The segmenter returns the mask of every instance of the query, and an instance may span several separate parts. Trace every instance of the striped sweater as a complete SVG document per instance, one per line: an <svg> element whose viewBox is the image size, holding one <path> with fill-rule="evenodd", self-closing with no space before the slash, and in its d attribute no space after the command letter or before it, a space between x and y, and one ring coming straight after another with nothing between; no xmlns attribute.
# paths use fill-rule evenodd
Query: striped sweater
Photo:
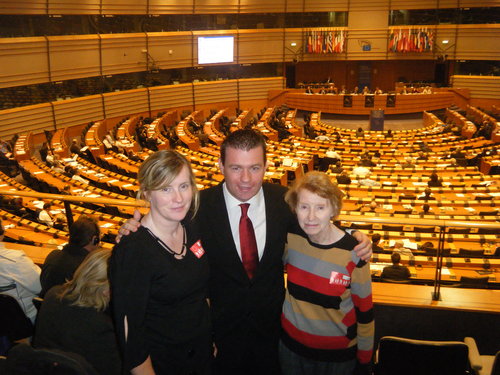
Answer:
<svg viewBox="0 0 500 375"><path fill-rule="evenodd" d="M319 361L342 362L356 358L360 363L365 364L371 361L373 347L374 325L369 263L360 260L352 249L358 242L348 234L332 245L320 245L310 242L305 234L289 233L287 249L284 258L288 274L286 295L281 319L282 325L282 341L291 350L304 357Z"/></svg>

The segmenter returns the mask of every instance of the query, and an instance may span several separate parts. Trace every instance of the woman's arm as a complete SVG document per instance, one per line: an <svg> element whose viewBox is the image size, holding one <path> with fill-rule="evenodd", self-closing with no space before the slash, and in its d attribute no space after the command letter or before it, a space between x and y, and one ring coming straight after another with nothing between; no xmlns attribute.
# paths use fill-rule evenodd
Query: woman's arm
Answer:
<svg viewBox="0 0 500 375"><path fill-rule="evenodd" d="M122 351L124 369L130 370L141 366L149 356L149 349L145 331L146 309L150 295L151 277L152 264L148 261L150 253L143 248L138 248L141 239L136 237L115 246L110 263L109 272L112 291L112 299L113 313L116 324L117 337Z"/></svg>

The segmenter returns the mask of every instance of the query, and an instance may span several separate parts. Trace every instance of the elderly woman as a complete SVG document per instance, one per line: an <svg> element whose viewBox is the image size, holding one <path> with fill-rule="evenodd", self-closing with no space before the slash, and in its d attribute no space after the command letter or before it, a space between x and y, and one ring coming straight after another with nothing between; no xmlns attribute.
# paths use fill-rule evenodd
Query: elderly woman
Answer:
<svg viewBox="0 0 500 375"><path fill-rule="evenodd" d="M163 150L151 155L140 167L138 178L140 185L139 197L150 202L150 212L143 217L138 230L123 238L113 251L110 273L115 322L124 362L124 370L133 374L210 374L212 350L210 315L207 297L209 269L208 262L192 219L198 207L198 194L193 173L187 159L177 152Z"/></svg>
<svg viewBox="0 0 500 375"><path fill-rule="evenodd" d="M121 371L121 363L112 320L105 312L109 304L110 292L108 277L108 262L112 251L105 249L92 251L76 270L73 279L64 284L53 287L46 294L37 318L34 340L34 346L38 348L46 348L63 350L81 355L102 375L119 375Z"/></svg>
<svg viewBox="0 0 500 375"><path fill-rule="evenodd" d="M353 250L357 242L355 238L336 226L330 221L340 214L342 199L342 193L326 174L319 172L309 172L290 189L285 198L290 207L296 214L300 228L288 234L287 250L284 258L288 276L287 290L282 313L282 339L280 345L280 360L284 375L295 374L327 374L344 375L358 373L368 373L372 354L374 327L371 290L371 278L369 265L360 259Z"/></svg>

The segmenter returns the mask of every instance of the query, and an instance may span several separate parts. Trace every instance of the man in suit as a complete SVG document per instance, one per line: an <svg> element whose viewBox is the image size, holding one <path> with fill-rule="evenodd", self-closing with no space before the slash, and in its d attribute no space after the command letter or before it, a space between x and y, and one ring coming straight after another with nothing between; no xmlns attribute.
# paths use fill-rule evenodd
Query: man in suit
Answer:
<svg viewBox="0 0 500 375"><path fill-rule="evenodd" d="M278 347L281 309L284 297L284 286L282 257L288 229L295 224L295 218L284 201L285 187L276 184L262 183L267 166L265 142L261 135L251 130L237 130L229 135L222 144L219 166L226 179L217 186L201 191L200 206L197 216L202 232L202 243L210 263L210 299L212 311L215 344L217 348L215 363L215 374L247 375L261 374L280 375L278 359ZM240 203L249 203L248 214L254 228L258 255L258 264L252 277L247 274L242 259L239 229L241 214ZM371 257L371 246L368 237L357 231L355 236L364 241L356 248L364 258ZM123 236L138 226L138 222L130 219L119 231Z"/></svg>

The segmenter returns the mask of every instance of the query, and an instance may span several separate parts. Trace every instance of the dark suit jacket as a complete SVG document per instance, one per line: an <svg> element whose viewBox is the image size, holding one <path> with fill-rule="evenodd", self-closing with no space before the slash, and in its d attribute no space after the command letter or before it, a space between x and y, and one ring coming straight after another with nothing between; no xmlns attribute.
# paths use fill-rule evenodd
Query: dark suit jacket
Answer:
<svg viewBox="0 0 500 375"><path fill-rule="evenodd" d="M208 256L210 267L210 293L215 341L219 351L217 360L244 366L253 359L263 365L277 360L277 350L280 327L280 317L284 295L283 268L282 258L288 228L296 221L283 198L286 188L279 185L266 183L263 185L266 210L266 243L264 251L253 279L248 278L237 252L232 235L221 184L215 187L201 191L201 205L197 216L201 224L203 246Z"/></svg>
<svg viewBox="0 0 500 375"><path fill-rule="evenodd" d="M63 284L72 278L75 271L88 254L88 250L72 244L66 244L62 250L54 250L48 255L42 267L40 278L42 289L40 295L42 298L48 290L54 286Z"/></svg>
<svg viewBox="0 0 500 375"><path fill-rule="evenodd" d="M399 280L407 280L409 279L411 275L409 270L408 267L400 265L392 265L390 266L384 267L381 277L382 279Z"/></svg>

